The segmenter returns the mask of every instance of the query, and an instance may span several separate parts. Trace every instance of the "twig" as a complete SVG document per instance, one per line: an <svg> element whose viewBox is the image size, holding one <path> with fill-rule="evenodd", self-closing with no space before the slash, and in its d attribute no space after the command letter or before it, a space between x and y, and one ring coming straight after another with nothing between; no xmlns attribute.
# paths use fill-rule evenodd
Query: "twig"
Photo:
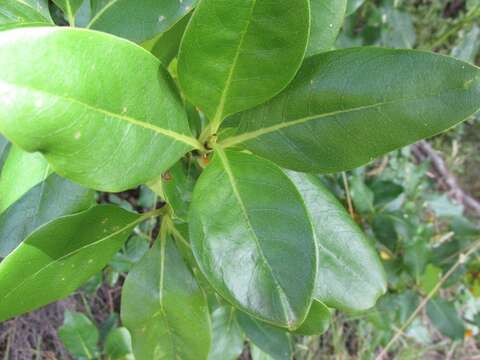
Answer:
<svg viewBox="0 0 480 360"><path fill-rule="evenodd" d="M349 212L352 218L355 218L351 196L349 186L348 180L345 172L342 172L342 176L346 194L348 207Z"/></svg>
<svg viewBox="0 0 480 360"><path fill-rule="evenodd" d="M437 292L454 272L457 270L460 265L464 264L469 257L476 251L480 248L480 240L477 240L472 248L464 254L460 254L457 261L450 269L441 279L422 301L415 310L412 314L405 322L396 332L393 338L389 342L386 346L376 358L376 360L383 360L388 353L390 349L395 343L403 334L404 332L413 321Z"/></svg>
<svg viewBox="0 0 480 360"><path fill-rule="evenodd" d="M413 146L412 151L417 160L422 161L428 159L430 160L434 171L440 178L440 179L447 189L448 192L453 199L465 206L465 208L473 213L477 216L480 216L480 202L464 191L460 186L456 178L449 170L444 160L438 152L432 148L432 146L426 141L423 140Z"/></svg>

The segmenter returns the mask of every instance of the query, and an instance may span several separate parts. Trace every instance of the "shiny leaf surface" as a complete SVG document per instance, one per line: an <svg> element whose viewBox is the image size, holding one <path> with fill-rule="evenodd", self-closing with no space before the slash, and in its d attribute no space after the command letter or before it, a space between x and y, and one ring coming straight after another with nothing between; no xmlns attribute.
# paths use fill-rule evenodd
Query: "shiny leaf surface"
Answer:
<svg viewBox="0 0 480 360"><path fill-rule="evenodd" d="M12 251L35 230L44 224L59 217L76 213L85 210L94 205L94 191L85 188L69 181L53 173L45 180L35 186L7 209L0 216L0 257L5 257Z"/></svg>
<svg viewBox="0 0 480 360"><path fill-rule="evenodd" d="M157 241L154 246L129 274L123 289L122 302L122 320L131 333L134 353L137 360L153 360L168 359L196 360L207 359L209 351L211 338L211 332L208 308L205 297L174 245L171 239L166 239L168 243Z"/></svg>
<svg viewBox="0 0 480 360"><path fill-rule="evenodd" d="M293 349L292 337L284 329L280 329L269 325L238 311L237 315L238 321L242 329L249 340L264 352L269 355L275 360L288 360L292 359Z"/></svg>
<svg viewBox="0 0 480 360"><path fill-rule="evenodd" d="M290 177L297 187L303 197L314 226L319 255L316 289L314 297L329 306L347 311L360 311L368 309L374 306L377 299L386 291L386 279L381 263L375 250L366 237L336 198L326 189L319 179L312 175L288 172Z"/></svg>
<svg viewBox="0 0 480 360"><path fill-rule="evenodd" d="M17 24L33 22L46 23L52 23L49 12L48 4L48 0L3 0L0 5L0 25L11 24Z"/></svg>
<svg viewBox="0 0 480 360"><path fill-rule="evenodd" d="M347 0L310 0L311 10L311 23L310 36L306 56L309 56L323 52L328 51L333 49L335 42L344 20L346 8Z"/></svg>
<svg viewBox="0 0 480 360"><path fill-rule="evenodd" d="M20 314L33 310L56 300L64 298L85 282L93 275L101 270L112 256L120 249L132 229L145 218L113 206L96 206L89 210L75 215L66 216L53 221L43 226L30 235L25 241L0 263L0 287L2 291L0 295L0 322Z"/></svg>
<svg viewBox="0 0 480 360"><path fill-rule="evenodd" d="M0 214L32 188L39 183L45 180L51 172L51 168L49 167L48 163L40 153L28 153L16 146L12 146L9 151L2 169L0 173Z"/></svg>
<svg viewBox="0 0 480 360"><path fill-rule="evenodd" d="M202 271L216 290L229 301L241 309L268 322L281 326L294 328L302 323L310 305L316 271L316 253L312 230L304 205L297 190L282 170L269 161L245 153L227 152L217 149L216 155L200 177L194 190L189 218L190 236L193 252Z"/></svg>
<svg viewBox="0 0 480 360"><path fill-rule="evenodd" d="M0 59L0 132L27 151L41 151L58 174L94 189L114 192L128 189L157 177L197 143L195 139L191 139L185 112L180 101L172 91L170 79L155 57L130 42L102 33L76 29L43 27L17 29L0 32L0 51L3 55ZM43 58L37 62L22 61L26 58ZM131 68L138 68L143 70L133 72Z"/></svg>
<svg viewBox="0 0 480 360"><path fill-rule="evenodd" d="M89 28L106 32L140 43L153 38L159 33L165 32L189 12L198 0L141 0L137 1L125 0L112 0L99 10L88 26Z"/></svg>
<svg viewBox="0 0 480 360"><path fill-rule="evenodd" d="M315 300L312 304L306 320L302 323L301 327L294 331L295 334L306 336L320 335L327 331L329 327L331 318L331 313L327 306L319 301Z"/></svg>
<svg viewBox="0 0 480 360"><path fill-rule="evenodd" d="M179 57L178 70L180 84L188 99L197 106L212 120L218 124L228 115L247 109L264 102L280 91L292 80L302 61L307 44L309 31L309 7L308 0L202 0L195 10L182 41Z"/></svg>
<svg viewBox="0 0 480 360"><path fill-rule="evenodd" d="M356 48L335 51L314 56L307 59L296 78L284 92L267 103L242 114L238 135L223 142L224 146L243 143L246 148L259 155L269 159L284 167L299 171L330 173L358 167L385 153L439 133L462 121L480 108L480 69L448 57L425 52L376 48Z"/></svg>
<svg viewBox="0 0 480 360"><path fill-rule="evenodd" d="M240 328L235 315L235 308L228 306L222 306L215 310L212 315L212 331L213 329L212 345L208 360L237 360L243 350L244 344L244 336L242 331Z"/></svg>

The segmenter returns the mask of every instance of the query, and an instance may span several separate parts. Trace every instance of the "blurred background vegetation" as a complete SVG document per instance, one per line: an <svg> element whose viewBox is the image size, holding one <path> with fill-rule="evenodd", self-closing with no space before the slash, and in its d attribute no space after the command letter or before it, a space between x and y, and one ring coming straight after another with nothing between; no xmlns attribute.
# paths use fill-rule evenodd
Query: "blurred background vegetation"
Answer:
<svg viewBox="0 0 480 360"><path fill-rule="evenodd" d="M320 337L295 338L295 359L324 359L480 359L480 257L475 251L480 245L480 115L446 133L392 153L366 167L347 173L322 178L345 204L356 221L363 227L378 250L388 275L388 292L371 311L358 314L335 313L330 329ZM157 230L155 222L142 225L104 271L98 274L71 297L30 314L0 324L0 356L4 360L42 359L132 359L128 331L120 326L119 316L120 292L126 273L144 254ZM337 42L337 48L367 45L428 50L453 56L472 63L480 64L480 0L352 0L350 6L352 13L347 19ZM99 201L119 204L128 209L142 210L154 207L158 199L146 188L142 187L137 190L119 194L98 194ZM241 359L269 359L268 355L246 344ZM184 199L188 201L191 184L186 176L182 183Z"/></svg>

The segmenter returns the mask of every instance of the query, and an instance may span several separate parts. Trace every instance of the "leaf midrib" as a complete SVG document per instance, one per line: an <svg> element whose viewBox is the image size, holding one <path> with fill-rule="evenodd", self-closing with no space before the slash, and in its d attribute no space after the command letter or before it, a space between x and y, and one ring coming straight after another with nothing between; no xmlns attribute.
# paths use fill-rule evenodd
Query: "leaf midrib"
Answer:
<svg viewBox="0 0 480 360"><path fill-rule="evenodd" d="M256 138L276 131L305 123L311 121L334 116L352 113L358 111L374 109L382 106L411 101L425 100L443 95L441 93L437 93L435 94L430 94L422 97L402 98L361 106L359 106L348 109L334 111L321 114L316 114L289 121L284 121L280 123L267 127L248 132L228 138L219 144L223 149L231 147ZM462 90L462 88L453 88L445 91L445 92L449 91Z"/></svg>
<svg viewBox="0 0 480 360"><path fill-rule="evenodd" d="M291 320L285 305L290 306L284 303L284 299L287 298L285 292L274 275L273 270L267 260L264 254L258 238L255 232L251 223L244 203L242 199L233 173L231 168L227 157L224 151L220 148L216 148L218 154L226 173L235 196L239 204L245 220L247 227L253 238L262 260L265 265L269 271L272 278L277 288L278 293L285 319L290 326L290 320Z"/></svg>
<svg viewBox="0 0 480 360"><path fill-rule="evenodd" d="M38 271L28 277L7 293L1 297L2 301L6 299L14 292L18 289L22 287L25 283L33 278L50 267L62 261L67 258L77 254L81 251L97 245L102 243L118 235L146 219L144 216L140 216L139 218L120 229L107 236L89 244L85 245L70 252L52 261L46 265L41 267ZM79 214L71 215L72 216L76 216ZM8 255L4 260L8 259ZM24 244L20 246L25 246Z"/></svg>
<svg viewBox="0 0 480 360"><path fill-rule="evenodd" d="M32 87L24 86L0 80L0 84L2 83L8 86L35 93L41 94L45 96L52 97L70 103L77 104L97 113L126 122L135 126L138 126L154 132L171 138L176 141L182 142L196 149L200 150L203 148L198 140L192 137L170 130L162 128L157 126L125 115L117 114L107 110L96 107L74 98L55 94L47 91L33 88Z"/></svg>
<svg viewBox="0 0 480 360"><path fill-rule="evenodd" d="M226 80L224 86L217 109L216 113L212 122L216 124L220 123L223 119L223 115L225 106L226 99L230 90L233 78L241 52L245 39L247 33L251 23L251 19L256 5L256 0L252 0L252 4L249 10L249 15L245 27L241 33L234 57Z"/></svg>

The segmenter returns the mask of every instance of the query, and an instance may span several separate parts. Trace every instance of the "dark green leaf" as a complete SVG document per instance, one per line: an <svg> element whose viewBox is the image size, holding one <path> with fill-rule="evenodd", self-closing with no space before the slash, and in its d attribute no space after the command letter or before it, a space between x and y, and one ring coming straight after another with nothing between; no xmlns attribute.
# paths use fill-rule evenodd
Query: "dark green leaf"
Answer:
<svg viewBox="0 0 480 360"><path fill-rule="evenodd" d="M288 174L297 187L303 197L314 226L319 254L318 269L315 294L315 298L331 307L347 311L360 311L368 309L375 305L377 300L386 290L386 281L383 269L375 250L366 237L339 202L324 186L319 179L312 175L288 172Z"/></svg>
<svg viewBox="0 0 480 360"><path fill-rule="evenodd" d="M125 0L115 0L111 1L99 10L88 26L89 28L106 32L140 43L153 38L158 34L168 30L186 14L190 11L198 0L141 0L137 1Z"/></svg>
<svg viewBox="0 0 480 360"><path fill-rule="evenodd" d="M200 268L215 289L226 299L244 311L279 326L294 328L302 323L310 306L317 265L315 243L305 207L297 190L282 170L269 161L248 154L237 152L225 152L218 148L216 154L197 182L193 195L189 219L192 248Z"/></svg>
<svg viewBox="0 0 480 360"><path fill-rule="evenodd" d="M265 104L242 114L238 134L222 143L223 147L241 144L255 153L293 170L309 172L337 172L358 167L385 153L441 132L462 121L480 108L480 72L478 68L448 57L425 52L376 48L355 48L335 51L314 56L306 59L297 77L284 92Z"/></svg>
<svg viewBox="0 0 480 360"><path fill-rule="evenodd" d="M99 334L98 330L91 320L81 313L72 312L67 310L65 313L64 324L58 329L58 335L61 340L70 354L76 357L81 357L89 359L93 359L96 355L98 351L97 344L99 338Z"/></svg>
<svg viewBox="0 0 480 360"><path fill-rule="evenodd" d="M327 306L320 302L316 300L313 302L307 317L301 327L294 331L295 334L307 336L316 335L320 335L327 331L330 324L331 317L331 313Z"/></svg>
<svg viewBox="0 0 480 360"><path fill-rule="evenodd" d="M169 29L153 39L141 45L148 50L160 60L164 66L168 66L173 59L178 55L181 40L191 16L189 13Z"/></svg>
<svg viewBox="0 0 480 360"><path fill-rule="evenodd" d="M198 360L207 359L210 347L211 331L207 303L204 295L170 239L166 239L167 243L157 241L155 245L133 269L129 274L123 289L122 302L122 321L130 331L132 336L134 353L137 360L166 359Z"/></svg>
<svg viewBox="0 0 480 360"><path fill-rule="evenodd" d="M41 151L58 174L92 188L108 191L121 191L156 178L199 142L190 137L186 115L181 102L172 90L171 80L153 55L127 41L105 34L80 29L44 28L23 28L0 32L0 132L28 152ZM40 57L42 61L24 61ZM143 71L131 71L137 68Z"/></svg>
<svg viewBox="0 0 480 360"><path fill-rule="evenodd" d="M293 346L291 336L284 329L280 329L269 325L238 311L237 318L239 323L245 334L249 339L249 340L263 351L269 355L275 360L291 360L293 353Z"/></svg>
<svg viewBox="0 0 480 360"><path fill-rule="evenodd" d="M0 295L0 322L12 317L35 309L54 301L65 297L75 290L93 275L101 270L112 256L119 250L129 234L135 226L146 218L113 206L96 206L84 212L74 215L66 216L53 221L41 227L34 232L18 247L0 263L0 287L2 291Z"/></svg>
<svg viewBox="0 0 480 360"><path fill-rule="evenodd" d="M0 257L5 257L12 251L26 238L35 230L44 224L59 217L76 213L85 210L94 204L94 191L85 188L69 181L53 173L44 181L38 184L24 195L4 212L0 216Z"/></svg>
<svg viewBox="0 0 480 360"><path fill-rule="evenodd" d="M213 330L212 345L208 360L237 360L243 350L244 336L237 322L234 308L229 306L221 306L214 311L212 315L212 326Z"/></svg>
<svg viewBox="0 0 480 360"><path fill-rule="evenodd" d="M292 79L300 66L307 46L309 30L309 0L287 0L267 1L245 0L203 0L197 6L182 41L178 62L178 72L180 84L188 99L197 106L217 125L227 116L262 103L281 91Z"/></svg>
<svg viewBox="0 0 480 360"><path fill-rule="evenodd" d="M430 254L427 241L425 238L416 238L409 243L405 246L404 263L407 270L417 283L420 281L420 277L425 271Z"/></svg>
<svg viewBox="0 0 480 360"><path fill-rule="evenodd" d="M4 163L9 152L10 146L10 144L7 139L5 139L0 133L0 175L1 177L1 172L3 168L4 164ZM1 202L1 197L0 200Z"/></svg>
<svg viewBox="0 0 480 360"><path fill-rule="evenodd" d="M465 327L463 322L458 315L457 311L455 308L454 304L439 298L433 298L427 305L427 314L433 324L440 332L454 340L459 340L464 338Z"/></svg>
<svg viewBox="0 0 480 360"><path fill-rule="evenodd" d="M53 0L53 1L64 13L67 19L71 22L75 17L75 15L78 10L81 6L84 1L85 0ZM75 25L74 20L72 25L72 23L70 23L71 26Z"/></svg>
<svg viewBox="0 0 480 360"><path fill-rule="evenodd" d="M306 55L309 56L333 49L335 42L344 20L346 8L347 0L310 0L311 8L311 25L309 43Z"/></svg>

